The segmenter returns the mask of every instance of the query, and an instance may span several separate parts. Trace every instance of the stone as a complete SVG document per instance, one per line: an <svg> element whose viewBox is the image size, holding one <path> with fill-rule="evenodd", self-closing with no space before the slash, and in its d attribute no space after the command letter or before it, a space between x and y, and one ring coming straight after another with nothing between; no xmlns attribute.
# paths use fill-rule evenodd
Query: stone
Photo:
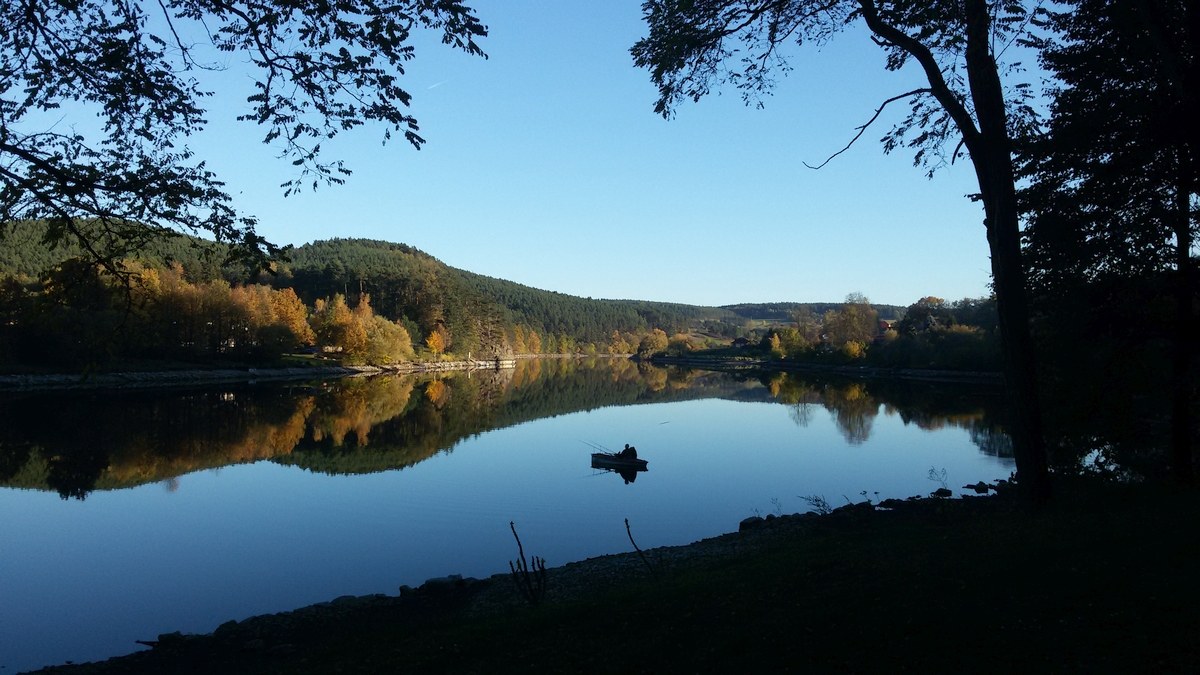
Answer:
<svg viewBox="0 0 1200 675"><path fill-rule="evenodd" d="M399 593L401 597L407 597L413 594L414 590L411 586L405 585L401 585L399 588Z"/></svg>
<svg viewBox="0 0 1200 675"><path fill-rule="evenodd" d="M459 574L447 575L449 576L428 579L422 584L422 588L428 591L443 590L448 590L462 585L463 577Z"/></svg>
<svg viewBox="0 0 1200 675"><path fill-rule="evenodd" d="M756 515L746 518L739 523L739 531L742 531L756 527L765 522L765 520L761 517Z"/></svg>

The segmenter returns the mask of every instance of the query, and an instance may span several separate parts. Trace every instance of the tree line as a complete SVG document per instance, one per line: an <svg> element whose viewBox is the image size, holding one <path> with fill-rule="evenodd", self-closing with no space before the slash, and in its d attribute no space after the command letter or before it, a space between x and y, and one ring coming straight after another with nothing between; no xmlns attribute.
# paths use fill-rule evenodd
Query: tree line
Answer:
<svg viewBox="0 0 1200 675"><path fill-rule="evenodd" d="M1002 365L995 298L964 299L950 302L930 296L891 314L901 319L881 319L878 311L863 294L849 294L842 305L818 304L792 304L788 319L743 332L746 339L731 346L713 347L712 342L682 333L669 337L663 335L640 352L646 355L661 353L671 356L703 354L714 356L744 356L751 352L758 358L837 365L862 365L899 368L926 368L981 371L999 371ZM706 332L714 328L710 322L700 326Z"/></svg>
<svg viewBox="0 0 1200 675"><path fill-rule="evenodd" d="M314 242L290 251L288 259L261 273L227 256L227 247L197 239L168 238L141 252L139 258L122 261L123 276L109 274L71 243L49 251L42 243L47 224L30 220L12 228L0 257L0 362L11 364L101 365L118 358L183 359L271 359L306 347L354 361L381 364L447 355L489 357L511 354L634 353L645 336L658 329L685 330L692 318L734 316L717 308L639 301L585 299L455 270L413 247L387 242L347 239Z"/></svg>

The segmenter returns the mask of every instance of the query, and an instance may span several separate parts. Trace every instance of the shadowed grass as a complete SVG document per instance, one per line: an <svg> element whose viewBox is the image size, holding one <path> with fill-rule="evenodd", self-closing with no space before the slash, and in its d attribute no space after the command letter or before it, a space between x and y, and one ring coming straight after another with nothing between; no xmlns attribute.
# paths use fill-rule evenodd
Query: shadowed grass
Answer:
<svg viewBox="0 0 1200 675"><path fill-rule="evenodd" d="M808 536L781 541L755 557L731 560L638 583L598 597L488 618L398 629L380 624L329 642L325 650L283 667L284 672L608 673L663 672L949 672L1193 672L1200 668L1200 579L1196 573L1200 541L1200 511L1192 493L1168 493L1147 488L1097 488L1062 495L1042 512L1028 512L1016 507L929 501L911 513L857 511L823 519Z"/></svg>

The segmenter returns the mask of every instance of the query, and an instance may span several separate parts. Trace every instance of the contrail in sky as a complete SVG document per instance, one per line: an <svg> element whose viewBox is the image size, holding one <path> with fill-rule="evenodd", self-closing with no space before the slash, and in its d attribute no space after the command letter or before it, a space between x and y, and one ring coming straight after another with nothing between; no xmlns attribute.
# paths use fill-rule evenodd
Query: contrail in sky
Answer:
<svg viewBox="0 0 1200 675"><path fill-rule="evenodd" d="M444 80L428 87L426 88L428 89L432 89L437 87L443 84L449 80Z"/></svg>

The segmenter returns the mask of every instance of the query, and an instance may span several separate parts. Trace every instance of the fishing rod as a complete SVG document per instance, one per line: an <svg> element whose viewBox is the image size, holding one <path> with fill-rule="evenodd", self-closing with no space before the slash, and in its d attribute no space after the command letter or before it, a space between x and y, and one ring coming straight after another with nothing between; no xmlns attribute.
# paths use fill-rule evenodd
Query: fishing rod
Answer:
<svg viewBox="0 0 1200 675"><path fill-rule="evenodd" d="M604 452L610 454L614 452L599 444L587 441L580 439L576 439L580 442L599 452Z"/></svg>

